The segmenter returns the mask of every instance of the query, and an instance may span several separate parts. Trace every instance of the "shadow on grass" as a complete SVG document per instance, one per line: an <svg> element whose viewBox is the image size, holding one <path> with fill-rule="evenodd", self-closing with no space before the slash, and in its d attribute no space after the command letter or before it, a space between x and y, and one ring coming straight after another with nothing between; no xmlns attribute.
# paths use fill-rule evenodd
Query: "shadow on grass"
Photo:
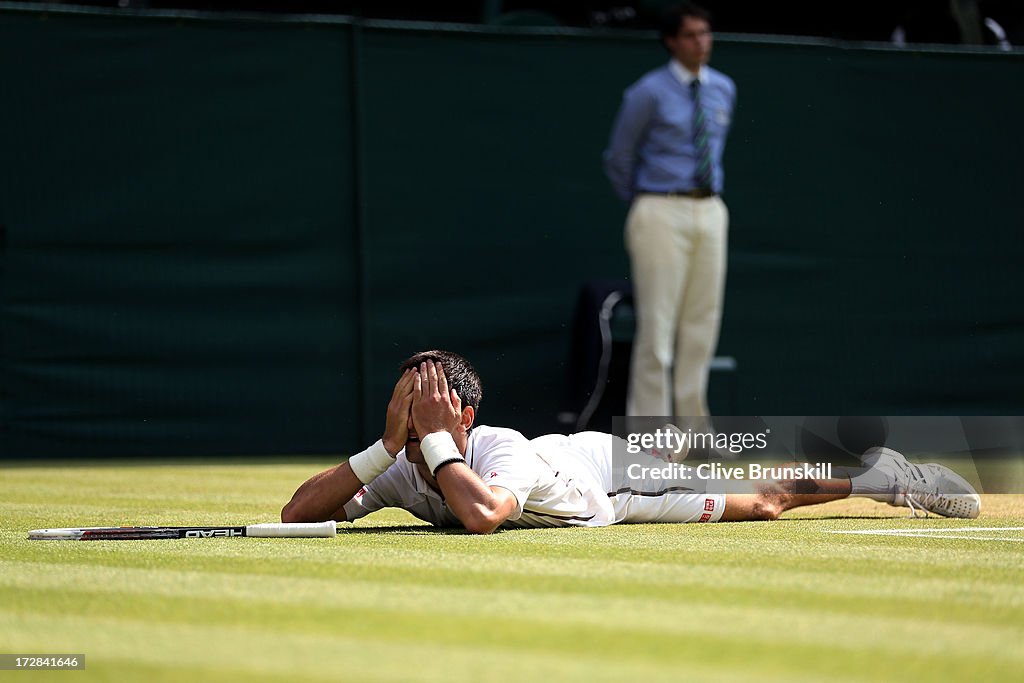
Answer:
<svg viewBox="0 0 1024 683"><path fill-rule="evenodd" d="M408 524L410 525L391 525L352 527L338 527L338 536L349 534L378 534L401 535L464 535L471 536L479 534L472 534L463 528L453 527L437 527L425 525ZM553 531L571 529L578 527L543 527L541 528L525 528L499 529L492 532L491 536L522 532Z"/></svg>
<svg viewBox="0 0 1024 683"><path fill-rule="evenodd" d="M466 529L450 527L438 527L422 525L383 525L385 526L343 527L338 528L338 535L361 534L415 535L468 535Z"/></svg>
<svg viewBox="0 0 1024 683"><path fill-rule="evenodd" d="M462 528L408 524L410 525L389 525L354 527L339 527L338 535L352 534L375 535L401 535L405 536L428 535L474 535ZM760 520L721 522L717 524L729 527L736 525L802 523L810 523L826 521L851 520L868 521L891 521L903 517L884 517L865 515L838 514L807 517L782 518L768 522ZM526 528L498 529L490 535L563 531L570 529L587 528L585 527L543 527L539 528ZM657 526L672 526L679 527L681 532L693 525L682 523L651 523ZM631 524L619 524L611 526L621 527L638 526Z"/></svg>
<svg viewBox="0 0 1024 683"><path fill-rule="evenodd" d="M908 515L895 515L887 516L871 515L841 514L835 514L831 515L818 515L811 517L796 516L790 517L782 517L770 523L793 522L813 522L843 520L865 520L886 521L906 519L914 519ZM930 519L944 519L941 517L933 515Z"/></svg>

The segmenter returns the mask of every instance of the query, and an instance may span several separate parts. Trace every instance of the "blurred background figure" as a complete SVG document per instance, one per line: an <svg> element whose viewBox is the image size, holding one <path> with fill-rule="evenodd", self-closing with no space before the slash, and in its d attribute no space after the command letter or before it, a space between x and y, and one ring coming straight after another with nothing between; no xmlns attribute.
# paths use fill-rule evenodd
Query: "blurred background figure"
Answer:
<svg viewBox="0 0 1024 683"><path fill-rule="evenodd" d="M720 196L724 186L722 157L735 103L736 87L730 78L708 66L712 45L709 13L696 5L684 4L666 10L659 35L671 58L668 64L650 72L626 90L605 155L605 170L617 195L632 204L627 218L626 241L630 256L637 324L627 402L627 415L707 416L707 372L719 334L726 268L728 212Z"/></svg>

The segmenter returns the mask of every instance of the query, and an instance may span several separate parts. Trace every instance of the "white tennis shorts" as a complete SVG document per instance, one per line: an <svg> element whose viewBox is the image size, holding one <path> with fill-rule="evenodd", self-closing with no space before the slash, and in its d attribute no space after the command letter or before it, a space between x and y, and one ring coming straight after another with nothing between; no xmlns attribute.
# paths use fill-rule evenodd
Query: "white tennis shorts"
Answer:
<svg viewBox="0 0 1024 683"><path fill-rule="evenodd" d="M582 432L571 435L549 435L533 440L534 444L546 451L553 447L572 460L575 471L595 488L606 494L614 510L614 523L685 523L715 522L720 520L725 509L726 497L724 493L709 491L707 482L694 478L688 480L630 476L623 462L614 462L613 453L623 454L626 442L619 438L603 432ZM630 456L629 462L655 469L663 469L667 463L646 454Z"/></svg>

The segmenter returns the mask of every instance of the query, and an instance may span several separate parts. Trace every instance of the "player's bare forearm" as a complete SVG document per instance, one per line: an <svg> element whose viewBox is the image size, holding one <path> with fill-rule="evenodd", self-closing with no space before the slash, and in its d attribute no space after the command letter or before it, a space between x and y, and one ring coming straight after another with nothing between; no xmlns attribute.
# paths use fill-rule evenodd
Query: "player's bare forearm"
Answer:
<svg viewBox="0 0 1024 683"><path fill-rule="evenodd" d="M517 502L512 493L506 489L499 487L488 487L468 465L460 462L446 465L437 472L436 478L449 508L459 519L467 530L476 534L489 534L498 528L516 510Z"/></svg>
<svg viewBox="0 0 1024 683"><path fill-rule="evenodd" d="M281 522L315 522L328 520L345 521L344 505L358 492L362 485L347 461L313 476L299 487L281 511Z"/></svg>

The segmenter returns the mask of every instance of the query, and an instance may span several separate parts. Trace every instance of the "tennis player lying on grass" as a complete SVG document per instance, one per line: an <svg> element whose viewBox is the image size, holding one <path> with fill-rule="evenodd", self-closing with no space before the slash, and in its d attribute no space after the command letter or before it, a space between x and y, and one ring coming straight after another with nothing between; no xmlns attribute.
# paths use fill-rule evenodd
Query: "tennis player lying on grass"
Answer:
<svg viewBox="0 0 1024 683"><path fill-rule="evenodd" d="M951 517L974 518L980 512L980 499L967 482L947 468L936 464L914 465L892 449L872 449L864 459L865 468L838 479L800 479L759 482L751 493L704 493L694 488L695 482L623 479L622 468L612 467L613 436L596 432L544 436L530 440L512 429L473 425L482 395L480 378L467 360L449 351L426 351L405 360L387 410L384 436L368 449L304 482L281 512L282 522L352 521L385 507L399 507L436 526L463 527L472 533L487 534L497 529L572 526L600 526L618 523L774 520L785 510L859 495L916 511L920 509Z"/></svg>

